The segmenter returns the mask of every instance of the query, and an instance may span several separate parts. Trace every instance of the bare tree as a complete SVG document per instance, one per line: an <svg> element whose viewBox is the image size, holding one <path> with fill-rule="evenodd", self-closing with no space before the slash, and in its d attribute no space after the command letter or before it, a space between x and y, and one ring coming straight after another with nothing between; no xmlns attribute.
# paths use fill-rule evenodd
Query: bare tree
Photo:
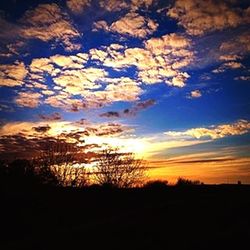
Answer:
<svg viewBox="0 0 250 250"><path fill-rule="evenodd" d="M41 153L38 160L39 168L39 173L45 177L49 178L54 176L58 185L64 186L68 186L81 187L87 185L87 174L85 169L83 165L84 160L81 156L80 148L74 143L69 143L64 140L57 139L57 140L48 141Z"/></svg>
<svg viewBox="0 0 250 250"><path fill-rule="evenodd" d="M119 153L117 148L113 150L111 149L107 149L102 152L99 159L96 164L94 174L94 179L98 185L104 185L111 186L113 187L126 188L135 186L141 183L146 173L146 167L144 163L141 159L136 159L133 153Z"/></svg>

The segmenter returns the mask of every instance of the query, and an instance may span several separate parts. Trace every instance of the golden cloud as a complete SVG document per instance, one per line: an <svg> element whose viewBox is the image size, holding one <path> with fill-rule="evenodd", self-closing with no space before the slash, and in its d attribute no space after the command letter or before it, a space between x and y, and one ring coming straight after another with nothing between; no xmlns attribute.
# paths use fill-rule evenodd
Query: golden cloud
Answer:
<svg viewBox="0 0 250 250"><path fill-rule="evenodd" d="M129 8L129 5L125 2L127 1L121 0L101 0L100 2L99 0L100 7L101 7L110 12L115 11L120 11L120 10Z"/></svg>
<svg viewBox="0 0 250 250"><path fill-rule="evenodd" d="M173 6L167 11L167 15L173 18L178 20L178 24L182 26L186 29L187 33L191 35L203 35L204 33L211 32L217 30L222 30L228 28L234 28L242 24L249 23L250 20L249 15L249 9L243 9L230 6L230 1L218 1L208 0L210 1L202 0L176 0Z"/></svg>
<svg viewBox="0 0 250 250"><path fill-rule="evenodd" d="M75 14L81 14L86 7L90 6L91 0L67 0L66 3L67 7Z"/></svg>
<svg viewBox="0 0 250 250"><path fill-rule="evenodd" d="M38 106L40 102L40 98L43 96L39 93L29 92L19 92L19 93L15 100L16 104L20 106L25 107L34 108Z"/></svg>
<svg viewBox="0 0 250 250"><path fill-rule="evenodd" d="M202 94L200 90L194 90L190 92L190 94L189 98L199 98L203 95Z"/></svg>
<svg viewBox="0 0 250 250"><path fill-rule="evenodd" d="M229 61L231 62L226 62L224 63L218 68L212 71L214 73L221 73L227 70L228 69L235 69L244 68L244 65L242 63L233 61Z"/></svg>
<svg viewBox="0 0 250 250"><path fill-rule="evenodd" d="M189 65L194 60L194 53L191 49L191 44L190 40L183 36L174 33L172 34L165 35L159 38L152 38L144 42L144 48L126 48L122 46L117 46L117 44L113 44L103 49L94 49L90 50L91 58L100 61L105 66L119 69L134 66L136 66L138 70L138 79L144 83L149 84L156 84L154 83L164 82L172 86L181 87L185 86L185 82L190 76L185 72L181 72L180 69Z"/></svg>
<svg viewBox="0 0 250 250"><path fill-rule="evenodd" d="M101 7L110 12L114 12L119 11L126 9L130 9L133 11L135 11L143 7L147 9L148 8L152 5L154 1L152 0L133 0L129 1L123 0L100 0L99 3Z"/></svg>
<svg viewBox="0 0 250 250"><path fill-rule="evenodd" d="M18 34L22 37L26 39L38 39L42 41L47 42L53 40L57 40L61 42L64 46L66 51L78 50L81 46L80 44L76 44L72 42L75 39L80 37L80 33L74 28L69 19L68 15L62 12L58 5L53 3L51 4L42 4L38 5L35 9L26 11L24 15L21 20L21 25L18 30Z"/></svg>
<svg viewBox="0 0 250 250"><path fill-rule="evenodd" d="M19 86L23 85L23 81L26 76L28 72L23 62L15 62L14 64L0 65L0 86L4 86L11 87Z"/></svg>
<svg viewBox="0 0 250 250"><path fill-rule="evenodd" d="M120 20L113 22L109 27L108 24L104 21L99 21L95 23L94 24L94 29L92 30L96 31L99 29L104 29L102 30L108 31L115 32L120 34L132 36L140 38L143 38L151 34L157 30L158 24L149 18L144 17L134 12L130 12L123 17L119 19Z"/></svg>

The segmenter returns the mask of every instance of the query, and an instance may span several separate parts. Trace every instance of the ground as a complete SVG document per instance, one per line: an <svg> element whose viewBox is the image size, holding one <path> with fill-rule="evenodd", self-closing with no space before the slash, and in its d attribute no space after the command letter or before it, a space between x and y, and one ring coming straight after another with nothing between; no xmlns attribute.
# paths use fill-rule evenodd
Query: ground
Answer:
<svg viewBox="0 0 250 250"><path fill-rule="evenodd" d="M1 228L2 232L1 249L34 249L38 250L63 249L175 249L247 249L250 237L250 186L238 185L218 185L214 186L201 185L197 186L123 190L96 188L82 190L57 188L40 188L12 190L1 190L2 210Z"/></svg>

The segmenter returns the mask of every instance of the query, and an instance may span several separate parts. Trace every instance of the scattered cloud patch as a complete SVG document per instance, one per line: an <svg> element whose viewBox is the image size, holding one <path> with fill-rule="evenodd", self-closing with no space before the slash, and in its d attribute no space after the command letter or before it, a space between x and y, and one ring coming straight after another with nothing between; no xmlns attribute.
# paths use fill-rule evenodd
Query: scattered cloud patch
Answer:
<svg viewBox="0 0 250 250"><path fill-rule="evenodd" d="M192 90L188 96L189 99L199 98L203 95L202 94L200 90L193 90L193 92Z"/></svg>
<svg viewBox="0 0 250 250"><path fill-rule="evenodd" d="M0 86L12 87L19 86L23 85L24 82L23 81L26 76L28 72L23 62L18 62L18 61L13 64L0 65Z"/></svg>
<svg viewBox="0 0 250 250"><path fill-rule="evenodd" d="M38 116L41 120L50 121L54 121L61 120L62 118L60 113L56 112L49 114L39 114Z"/></svg>
<svg viewBox="0 0 250 250"><path fill-rule="evenodd" d="M176 137L181 137L185 136L197 139L203 139L209 137L207 138L216 139L223 138L228 136L241 135L248 133L249 133L250 129L250 122L246 120L239 120L235 122L230 124L225 124L214 126L213 126L206 128L202 127L189 129L185 131L180 132L172 131L165 132L166 135Z"/></svg>
<svg viewBox="0 0 250 250"><path fill-rule="evenodd" d="M43 96L39 93L30 92L26 91L28 92L19 92L17 97L16 97L15 101L18 106L32 108L36 108L40 103L40 98Z"/></svg>
<svg viewBox="0 0 250 250"><path fill-rule="evenodd" d="M146 109L154 105L155 105L156 101L152 99L147 100L138 102L130 108L124 110L119 112L117 111L110 111L103 113L100 114L100 117L109 118L119 118L131 116L135 116L136 114L142 110Z"/></svg>
<svg viewBox="0 0 250 250"><path fill-rule="evenodd" d="M238 76L240 77L235 77L234 80L248 81L250 81L250 76Z"/></svg>
<svg viewBox="0 0 250 250"><path fill-rule="evenodd" d="M204 35L205 33L212 32L218 30L223 30L227 28L234 28L240 25L248 24L250 22L249 9L243 9L239 7L233 7L233 2L231 1L195 0L176 0L171 8L167 12L168 16L177 20L179 25L183 26L188 34L193 35Z"/></svg>
<svg viewBox="0 0 250 250"><path fill-rule="evenodd" d="M93 28L94 26L93 31L96 31L100 29L121 34L140 38L144 38L149 35L153 33L157 30L158 25L156 22L149 18L144 17L134 12L130 12L123 17L117 21L113 22L109 27L107 23L107 22L102 20L95 23L94 22Z"/></svg>
<svg viewBox="0 0 250 250"><path fill-rule="evenodd" d="M91 2L91 0L67 0L66 3L67 7L75 14L78 15L82 13L86 8L90 6Z"/></svg>
<svg viewBox="0 0 250 250"><path fill-rule="evenodd" d="M244 65L242 63L233 61L229 61L231 62L226 62L223 64L218 68L212 71L214 73L221 73L227 70L228 69L237 69L244 68Z"/></svg>

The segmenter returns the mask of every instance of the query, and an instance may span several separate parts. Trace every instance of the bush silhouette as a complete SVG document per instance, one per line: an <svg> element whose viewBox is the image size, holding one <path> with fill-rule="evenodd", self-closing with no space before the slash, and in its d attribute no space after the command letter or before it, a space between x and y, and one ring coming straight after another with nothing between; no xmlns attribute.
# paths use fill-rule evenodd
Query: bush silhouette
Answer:
<svg viewBox="0 0 250 250"><path fill-rule="evenodd" d="M176 183L176 186L188 186L199 185L204 184L198 180L190 180L185 178L179 177Z"/></svg>
<svg viewBox="0 0 250 250"><path fill-rule="evenodd" d="M24 159L17 159L10 163L0 164L1 166L1 175L5 182L5 185L14 187L18 188L23 187L27 187L39 185L43 183L43 179L41 177L37 172L35 167L32 163L31 161Z"/></svg>
<svg viewBox="0 0 250 250"><path fill-rule="evenodd" d="M168 182L166 179L165 181L161 180L152 180L154 181L149 181L146 183L145 183L143 187L149 189L163 189L167 187L168 186Z"/></svg>

